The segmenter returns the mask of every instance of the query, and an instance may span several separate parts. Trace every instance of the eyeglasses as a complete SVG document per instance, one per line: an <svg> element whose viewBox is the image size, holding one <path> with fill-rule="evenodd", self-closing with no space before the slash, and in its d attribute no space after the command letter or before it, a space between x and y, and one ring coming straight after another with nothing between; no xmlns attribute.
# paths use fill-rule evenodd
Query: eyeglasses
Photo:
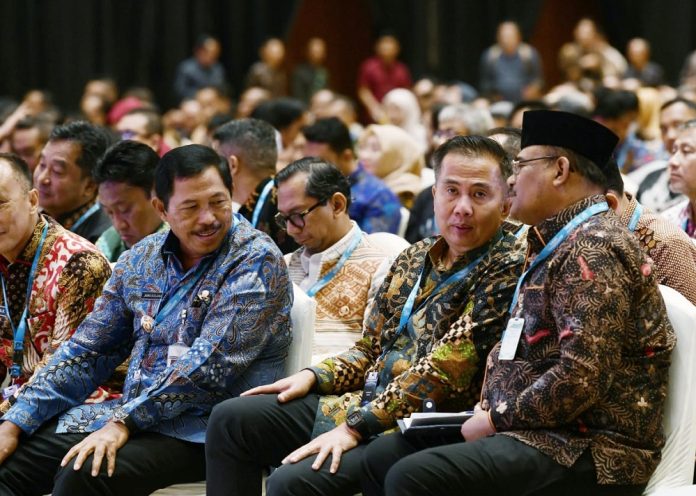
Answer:
<svg viewBox="0 0 696 496"><path fill-rule="evenodd" d="M548 155L544 156L533 158L521 160L516 159L511 161L512 167L512 171L514 175L518 175L522 167L529 164L531 162L542 160L546 160L555 159L559 158L559 156Z"/></svg>
<svg viewBox="0 0 696 496"><path fill-rule="evenodd" d="M305 228L305 222L304 217L312 211L318 207L324 205L327 201L327 199L323 199L318 202L312 206L303 211L299 213L295 213L287 215L287 216L279 212L274 217L276 224L282 229L287 229L287 222L289 222L294 226L299 229Z"/></svg>

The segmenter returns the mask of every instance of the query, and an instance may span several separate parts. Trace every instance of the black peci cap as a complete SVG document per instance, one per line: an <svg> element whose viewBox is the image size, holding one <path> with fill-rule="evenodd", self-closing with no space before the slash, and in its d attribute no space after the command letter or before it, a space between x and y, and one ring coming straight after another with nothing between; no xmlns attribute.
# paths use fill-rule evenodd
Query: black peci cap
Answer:
<svg viewBox="0 0 696 496"><path fill-rule="evenodd" d="M612 131L595 121L567 112L543 110L525 111L523 117L521 148L537 145L546 146L556 146L569 149L587 158L603 170L611 157L619 139Z"/></svg>

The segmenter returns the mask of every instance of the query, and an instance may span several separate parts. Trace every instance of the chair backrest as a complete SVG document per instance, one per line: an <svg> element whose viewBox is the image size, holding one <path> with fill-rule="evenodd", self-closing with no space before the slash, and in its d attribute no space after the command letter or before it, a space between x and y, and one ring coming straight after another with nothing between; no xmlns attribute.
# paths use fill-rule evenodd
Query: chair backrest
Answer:
<svg viewBox="0 0 696 496"><path fill-rule="evenodd" d="M658 490L683 486L692 484L696 451L696 307L674 289L661 285L660 288L670 321L675 331L677 342L672 354L672 362L670 367L668 392L665 405L664 426L666 443L662 451L662 459L646 487L645 494L650 494Z"/></svg>
<svg viewBox="0 0 696 496"><path fill-rule="evenodd" d="M409 247L410 243L403 238L394 234L386 232L376 232L368 235L368 240L375 246L391 259L393 259L401 253L405 249Z"/></svg>
<svg viewBox="0 0 696 496"><path fill-rule="evenodd" d="M400 212L401 216L397 234L401 237L405 236L405 235L410 217L410 211L404 206L400 207Z"/></svg>
<svg viewBox="0 0 696 496"><path fill-rule="evenodd" d="M311 298L298 286L293 283L294 300L291 312L291 319L293 339L286 362L286 374L290 375L302 369L311 365L311 361L313 344L316 315L316 302Z"/></svg>

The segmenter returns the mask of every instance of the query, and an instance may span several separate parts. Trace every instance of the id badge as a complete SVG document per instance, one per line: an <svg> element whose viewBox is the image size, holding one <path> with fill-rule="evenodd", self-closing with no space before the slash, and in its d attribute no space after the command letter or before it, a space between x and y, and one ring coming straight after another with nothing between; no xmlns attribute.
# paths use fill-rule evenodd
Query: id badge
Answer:
<svg viewBox="0 0 696 496"><path fill-rule="evenodd" d="M521 335L524 325L524 318L511 318L508 323L503 335L501 346L499 352L499 360L510 360L514 359Z"/></svg>
<svg viewBox="0 0 696 496"><path fill-rule="evenodd" d="M170 366L177 362L181 356L185 354L190 348L182 343L177 343L169 346L168 345L167 366Z"/></svg>
<svg viewBox="0 0 696 496"><path fill-rule="evenodd" d="M376 395L376 391L378 383L378 372L374 371L368 373L365 384L361 401L361 406L365 405L372 401Z"/></svg>
<svg viewBox="0 0 696 496"><path fill-rule="evenodd" d="M7 400L11 397L15 396L15 394L19 391L20 387L19 385L15 384L7 387L3 389L2 396L3 396L3 400Z"/></svg>

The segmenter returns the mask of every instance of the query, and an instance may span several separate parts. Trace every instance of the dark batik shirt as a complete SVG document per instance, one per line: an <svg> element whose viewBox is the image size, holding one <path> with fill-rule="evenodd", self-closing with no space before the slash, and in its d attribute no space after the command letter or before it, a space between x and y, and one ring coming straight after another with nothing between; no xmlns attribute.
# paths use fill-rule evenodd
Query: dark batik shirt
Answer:
<svg viewBox="0 0 696 496"><path fill-rule="evenodd" d="M457 411L472 407L477 400L483 378L483 364L489 351L498 340L506 322L512 294L523 263L522 251L512 234L501 232L487 246L461 256L450 269L445 269L442 263L447 246L442 237L428 238L413 245L399 255L386 277L364 326L363 337L351 349L312 368L317 377L318 390L322 395L315 425L315 434L327 431L344 421L347 415L359 407L365 375L373 370L380 375L376 398L361 409L373 435L395 427L397 420L420 410L425 397L434 399L440 411ZM397 332L404 305L422 270L421 283L406 330L391 344ZM485 254L483 258L466 277L449 289L434 291L439 283Z"/></svg>
<svg viewBox="0 0 696 496"><path fill-rule="evenodd" d="M499 360L499 344L489 354L481 404L488 411L497 430L539 450L564 466L571 466L586 449L591 449L599 484L645 484L659 462L664 441L662 422L671 351L676 341L655 278L654 271L634 236L627 231L613 212L596 215L579 227L542 263L529 274L522 287L520 316L526 319L514 360ZM540 252L545 244L574 217L590 205L603 201L603 196L593 196L580 201L528 231L527 238L530 261Z"/></svg>

